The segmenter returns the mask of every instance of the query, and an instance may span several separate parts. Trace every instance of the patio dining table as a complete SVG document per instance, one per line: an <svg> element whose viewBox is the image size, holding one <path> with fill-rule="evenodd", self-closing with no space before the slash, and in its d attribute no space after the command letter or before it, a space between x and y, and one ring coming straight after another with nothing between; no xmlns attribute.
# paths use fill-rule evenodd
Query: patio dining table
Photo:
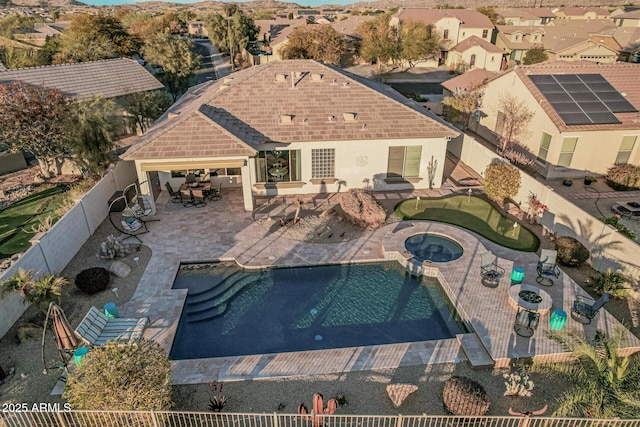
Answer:
<svg viewBox="0 0 640 427"><path fill-rule="evenodd" d="M627 216L630 218L635 217L640 218L640 203L633 201L628 202L616 202L613 208L616 212L623 216Z"/></svg>

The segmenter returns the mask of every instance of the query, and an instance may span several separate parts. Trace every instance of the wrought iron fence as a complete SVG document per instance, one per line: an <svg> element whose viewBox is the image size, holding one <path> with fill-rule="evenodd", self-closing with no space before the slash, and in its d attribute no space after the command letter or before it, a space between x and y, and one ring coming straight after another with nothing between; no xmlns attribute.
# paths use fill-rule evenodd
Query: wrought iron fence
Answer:
<svg viewBox="0 0 640 427"><path fill-rule="evenodd" d="M50 411L46 408L42 411L6 412L0 414L0 427L162 427L640 427L640 420L565 418L533 417L514 417L430 416L426 415L414 416L315 415L279 414L214 413L194 412L169 412L141 411L136 412L118 411Z"/></svg>

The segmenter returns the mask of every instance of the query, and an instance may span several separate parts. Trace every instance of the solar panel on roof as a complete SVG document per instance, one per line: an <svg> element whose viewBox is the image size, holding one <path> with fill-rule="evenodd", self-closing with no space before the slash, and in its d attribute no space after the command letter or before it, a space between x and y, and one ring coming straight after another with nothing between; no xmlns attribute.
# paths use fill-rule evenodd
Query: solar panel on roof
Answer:
<svg viewBox="0 0 640 427"><path fill-rule="evenodd" d="M567 125L608 124L614 124L621 123L614 113L631 112L637 112L636 108L630 103L600 74L560 74L556 75L534 75L528 76Z"/></svg>

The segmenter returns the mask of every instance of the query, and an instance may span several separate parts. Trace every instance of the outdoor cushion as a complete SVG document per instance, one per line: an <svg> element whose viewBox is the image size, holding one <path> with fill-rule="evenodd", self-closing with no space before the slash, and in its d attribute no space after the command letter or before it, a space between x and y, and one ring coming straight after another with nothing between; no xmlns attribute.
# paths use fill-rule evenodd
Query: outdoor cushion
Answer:
<svg viewBox="0 0 640 427"><path fill-rule="evenodd" d="M142 223L139 221L134 219L133 221L129 222L127 220L123 220L122 219L121 224L123 228L126 232L134 232L138 230L142 227Z"/></svg>
<svg viewBox="0 0 640 427"><path fill-rule="evenodd" d="M89 346L105 346L107 342L116 340L120 343L125 344L129 344L133 343L141 338L145 327L148 323L148 318L118 318L110 319L93 305L75 330L76 334Z"/></svg>

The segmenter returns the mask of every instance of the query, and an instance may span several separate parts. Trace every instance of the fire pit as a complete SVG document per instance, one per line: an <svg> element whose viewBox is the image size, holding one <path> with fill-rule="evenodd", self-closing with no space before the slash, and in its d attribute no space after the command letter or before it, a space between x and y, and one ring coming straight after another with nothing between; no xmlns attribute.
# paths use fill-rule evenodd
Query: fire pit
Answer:
<svg viewBox="0 0 640 427"><path fill-rule="evenodd" d="M541 296L540 296L536 293L532 291L528 290L521 290L518 295L523 301L534 304L538 304L543 301Z"/></svg>
<svg viewBox="0 0 640 427"><path fill-rule="evenodd" d="M508 292L510 303L516 308L520 307L532 311L540 313L545 313L551 308L552 300L549 294L540 288L531 285L523 284L511 286Z"/></svg>

